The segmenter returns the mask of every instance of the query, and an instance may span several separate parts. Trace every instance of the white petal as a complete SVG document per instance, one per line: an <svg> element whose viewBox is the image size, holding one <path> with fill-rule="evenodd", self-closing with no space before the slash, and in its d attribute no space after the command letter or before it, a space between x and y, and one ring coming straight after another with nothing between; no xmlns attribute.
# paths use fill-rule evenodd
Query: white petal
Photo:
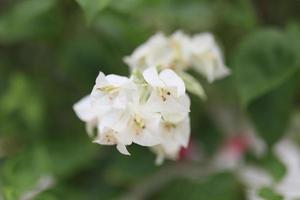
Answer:
<svg viewBox="0 0 300 200"><path fill-rule="evenodd" d="M185 94L185 85L183 81L174 71L169 69L165 69L159 74L159 78L164 82L166 86L171 87L173 87L177 89L177 95L178 97L184 94Z"/></svg>
<svg viewBox="0 0 300 200"><path fill-rule="evenodd" d="M153 91L146 104L146 106L149 111L161 113L163 117L169 121L176 122L180 121L187 116L190 111L190 103L189 99L187 95L184 95L178 98L170 97L168 97L166 101L162 101L161 97L154 91Z"/></svg>
<svg viewBox="0 0 300 200"><path fill-rule="evenodd" d="M160 139L152 134L151 132L147 131L143 131L142 133L138 134L136 134L133 138L133 142L142 146L152 146L156 145L160 143Z"/></svg>
<svg viewBox="0 0 300 200"><path fill-rule="evenodd" d="M147 83L148 83L152 86L157 87L161 87L163 86L163 82L160 79L158 75L157 69L155 67L151 67L147 69L143 72L143 76Z"/></svg>
<svg viewBox="0 0 300 200"><path fill-rule="evenodd" d="M107 81L104 73L100 72L99 73L96 79L96 85L104 85L108 83L108 81Z"/></svg>
<svg viewBox="0 0 300 200"><path fill-rule="evenodd" d="M129 113L127 113L121 110L111 110L111 112L107 113L102 119L100 124L99 125L98 130L99 128L100 132L105 132L106 129L112 129L118 132L123 131L127 126L128 121L130 116L129 117Z"/></svg>
<svg viewBox="0 0 300 200"><path fill-rule="evenodd" d="M97 114L94 108L92 107L91 102L90 96L87 96L83 98L73 106L73 108L76 114L81 120L86 122L94 120L97 116Z"/></svg>
<svg viewBox="0 0 300 200"><path fill-rule="evenodd" d="M130 154L127 149L125 145L121 144L117 144L116 147L119 152L125 155L130 155Z"/></svg>
<svg viewBox="0 0 300 200"><path fill-rule="evenodd" d="M176 130L180 133L177 133L177 139L180 144L184 147L188 147L189 142L190 138L190 130L191 132L190 124L190 120L188 115L184 121L183 119L183 121L178 128L178 130Z"/></svg>
<svg viewBox="0 0 300 200"><path fill-rule="evenodd" d="M109 82L110 83L113 85L118 86L120 86L124 84L130 80L126 77L112 74L109 75L107 75L106 78Z"/></svg>
<svg viewBox="0 0 300 200"><path fill-rule="evenodd" d="M90 137L94 137L94 131L97 126L97 121L96 119L91 121L86 122L86 130L88 134Z"/></svg>
<svg viewBox="0 0 300 200"><path fill-rule="evenodd" d="M128 130L128 132L130 132L132 136L132 141L137 144L144 146L152 146L156 145L160 143L160 137L158 132L159 130L159 123L161 118L159 114L155 113L139 113L139 114L144 121L146 129L139 130L142 132L137 133L134 127L135 126L129 128L133 128ZM141 110L141 111L145 111L146 109L145 110Z"/></svg>

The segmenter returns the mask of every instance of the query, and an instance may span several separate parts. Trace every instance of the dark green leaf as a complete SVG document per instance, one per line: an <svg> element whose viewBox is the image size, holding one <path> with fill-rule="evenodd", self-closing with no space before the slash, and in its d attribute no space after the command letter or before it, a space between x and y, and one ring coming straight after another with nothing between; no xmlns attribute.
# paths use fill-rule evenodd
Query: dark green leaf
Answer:
<svg viewBox="0 0 300 200"><path fill-rule="evenodd" d="M15 41L21 39L26 38L42 31L46 32L49 26L40 26L40 21L43 15L47 13L55 6L56 0L26 0L22 1L19 1L9 10L0 17L0 40L5 41Z"/></svg>
<svg viewBox="0 0 300 200"><path fill-rule="evenodd" d="M105 8L109 4L110 0L76 0L79 5L80 5L84 12L85 17L88 23L91 23L93 19L97 16L99 12Z"/></svg>
<svg viewBox="0 0 300 200"><path fill-rule="evenodd" d="M280 86L276 89L262 96L249 105L248 109L250 117L254 124L258 132L261 136L269 145L273 144L281 138L285 131L289 122L291 112L293 108L294 87L295 81L289 81Z"/></svg>
<svg viewBox="0 0 300 200"><path fill-rule="evenodd" d="M284 33L276 30L263 30L250 35L246 38L244 40L239 47L234 60L234 67L233 74L235 78L235 82L243 105L246 106L252 101L277 87L286 80L298 70L299 70L299 54L294 45L293 46L294 41Z"/></svg>
<svg viewBox="0 0 300 200"><path fill-rule="evenodd" d="M274 192L271 188L263 187L265 188L261 188L258 193L259 196L265 200L284 200L283 196Z"/></svg>
<svg viewBox="0 0 300 200"><path fill-rule="evenodd" d="M264 168L272 175L275 180L276 181L280 181L285 175L287 171L286 167L285 166L274 154L270 153L269 153L262 159L262 163L261 163L263 167Z"/></svg>
<svg viewBox="0 0 300 200"><path fill-rule="evenodd" d="M239 200L243 199L241 194L239 190L239 187L233 176L229 174L220 174L206 178L204 177L194 181L185 179L179 179L173 182L169 185L161 190L161 192L155 199L167 200L168 199L177 199L200 200Z"/></svg>

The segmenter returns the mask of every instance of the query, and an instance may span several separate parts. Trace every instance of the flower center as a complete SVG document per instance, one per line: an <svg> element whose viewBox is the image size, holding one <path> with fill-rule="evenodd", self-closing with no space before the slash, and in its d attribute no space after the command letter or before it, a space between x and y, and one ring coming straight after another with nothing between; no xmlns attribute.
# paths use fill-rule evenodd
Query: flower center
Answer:
<svg viewBox="0 0 300 200"><path fill-rule="evenodd" d="M170 94L172 93L168 90L164 88L159 88L158 90L160 98L161 97L163 101L166 101L168 96L172 95Z"/></svg>
<svg viewBox="0 0 300 200"><path fill-rule="evenodd" d="M138 134L144 129L146 128L145 121L137 114L135 114L133 119L136 132Z"/></svg>
<svg viewBox="0 0 300 200"><path fill-rule="evenodd" d="M118 143L117 142L117 140L114 134L117 133L113 131L109 131L109 132L105 134L103 139L105 143L110 145Z"/></svg>
<svg viewBox="0 0 300 200"><path fill-rule="evenodd" d="M108 86L105 86L97 88L99 90L104 93L108 94L112 94L117 92L119 88L115 86L111 85L106 85Z"/></svg>
<svg viewBox="0 0 300 200"><path fill-rule="evenodd" d="M165 121L164 124L164 128L168 130L169 131L172 129L176 128L176 124L168 121Z"/></svg>

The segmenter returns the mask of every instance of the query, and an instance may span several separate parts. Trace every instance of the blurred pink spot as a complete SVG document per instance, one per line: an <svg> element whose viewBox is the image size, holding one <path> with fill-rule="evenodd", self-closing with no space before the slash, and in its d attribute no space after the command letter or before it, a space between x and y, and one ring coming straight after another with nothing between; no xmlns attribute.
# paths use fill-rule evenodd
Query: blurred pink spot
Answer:
<svg viewBox="0 0 300 200"><path fill-rule="evenodd" d="M200 155L198 149L198 145L195 141L195 140L191 138L187 147L186 148L182 147L181 148L179 152L179 159L177 160L181 160L196 161L200 159Z"/></svg>

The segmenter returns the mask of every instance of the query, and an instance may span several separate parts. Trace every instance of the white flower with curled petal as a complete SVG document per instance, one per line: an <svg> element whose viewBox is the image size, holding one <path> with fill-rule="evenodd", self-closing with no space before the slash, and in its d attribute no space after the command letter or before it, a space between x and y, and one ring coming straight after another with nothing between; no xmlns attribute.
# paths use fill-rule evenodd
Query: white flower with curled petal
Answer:
<svg viewBox="0 0 300 200"><path fill-rule="evenodd" d="M141 104L136 100L128 103L128 107L124 110L114 110L106 115L103 119L100 125L100 132L105 128L109 128L117 132L120 140L123 144L129 144L132 142L144 146L151 146L156 145L160 143L160 139L158 131L160 121L161 117L159 114L152 111L147 108L150 108L146 105Z"/></svg>
<svg viewBox="0 0 300 200"><path fill-rule="evenodd" d="M169 143L171 144L160 144L153 147L151 147L151 151L155 153L156 155L155 164L157 165L162 165L165 159L173 160L177 160L178 158L181 147L179 144L173 143Z"/></svg>
<svg viewBox="0 0 300 200"><path fill-rule="evenodd" d="M104 113L108 110L112 108L118 108L123 109L126 107L127 103L133 95L131 94L137 90L136 86L131 79L127 78L127 77L115 75L113 74L105 76L101 71L96 79L96 83L91 93L91 97L93 105L93 106L97 107L98 112L100 112Z"/></svg>
<svg viewBox="0 0 300 200"><path fill-rule="evenodd" d="M149 67L150 66L154 66L169 65L170 61L171 63L173 59L172 51L170 51L170 45L168 39L165 35L161 33L158 33L153 36L147 41L136 49L134 51L131 56L128 56L124 58L125 63L129 65L132 71L135 69L139 69L143 70Z"/></svg>
<svg viewBox="0 0 300 200"><path fill-rule="evenodd" d="M192 37L191 42L191 50L192 54L191 59L192 67L197 71L205 76L209 82L213 82L214 80L222 78L230 74L230 70L225 66L223 58L222 53L214 38L212 34L208 33L201 33L203 34L198 34Z"/></svg>
<svg viewBox="0 0 300 200"><path fill-rule="evenodd" d="M131 56L128 56L124 58L125 63L129 65L132 71L135 69L146 70L149 66L153 66L165 68L170 68L178 70L186 69L189 65L190 57L190 38L185 34L181 31L176 31L172 36L168 37L161 33L158 33L153 36L145 43L140 46L133 52Z"/></svg>
<svg viewBox="0 0 300 200"><path fill-rule="evenodd" d="M170 69L165 69L158 74L156 67L152 67L147 69L143 72L143 76L146 82L151 86L152 90L151 94L148 100L149 107L152 111L161 113L164 118L168 118L168 120L173 121L179 121L187 116L190 110L190 101L188 97L185 92L185 85L183 81L175 72Z"/></svg>
<svg viewBox="0 0 300 200"><path fill-rule="evenodd" d="M154 147L153 146L153 151L157 154L156 163L157 165L162 164L165 158L173 160L175 160L178 158L179 152L182 147L187 148L190 137L190 120L188 115L185 119L176 123L165 120L165 119L161 120L160 125L159 131L162 143Z"/></svg>
<svg viewBox="0 0 300 200"><path fill-rule="evenodd" d="M171 35L169 39L169 41L171 45L171 49L173 52L174 55L174 59L171 64L170 62L170 67L175 70L185 70L189 68L191 64L191 39L188 35L181 31L177 31Z"/></svg>
<svg viewBox="0 0 300 200"><path fill-rule="evenodd" d="M129 139L125 140L121 137L119 133L112 129L108 128L104 128L101 132L99 130L99 132L96 138L95 138L93 142L96 143L103 145L116 145L117 150L121 153L125 155L130 155L126 147L126 145L130 145L132 143Z"/></svg>

